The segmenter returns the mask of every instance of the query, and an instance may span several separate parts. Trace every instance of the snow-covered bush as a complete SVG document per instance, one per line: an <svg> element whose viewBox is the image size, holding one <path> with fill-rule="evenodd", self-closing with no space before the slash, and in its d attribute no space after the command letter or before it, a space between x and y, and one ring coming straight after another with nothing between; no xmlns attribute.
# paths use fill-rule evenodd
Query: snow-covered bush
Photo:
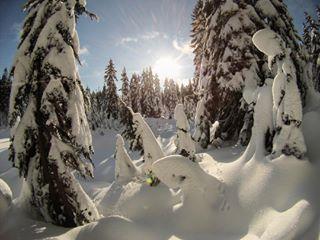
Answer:
<svg viewBox="0 0 320 240"><path fill-rule="evenodd" d="M177 153L189 158L194 161L196 151L195 146L195 144L191 137L190 132L190 128L187 117L186 117L183 104L178 104L175 109L174 113L174 117L176 121L177 134L175 143L177 147Z"/></svg>

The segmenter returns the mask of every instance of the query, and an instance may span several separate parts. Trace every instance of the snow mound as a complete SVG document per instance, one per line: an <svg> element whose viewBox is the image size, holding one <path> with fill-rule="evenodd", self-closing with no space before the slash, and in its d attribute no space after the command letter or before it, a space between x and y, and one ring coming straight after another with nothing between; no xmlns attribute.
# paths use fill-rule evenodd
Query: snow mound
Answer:
<svg viewBox="0 0 320 240"><path fill-rule="evenodd" d="M288 240L293 239L297 236L299 236L299 232L302 232L309 227L313 217L312 209L307 201L302 200L293 206L293 207L282 213L278 214L278 217L273 219L269 224L265 231L261 237L261 239L275 239Z"/></svg>
<svg viewBox="0 0 320 240"><path fill-rule="evenodd" d="M10 188L5 181L3 181L0 177L0 222L5 215L9 209L12 203L12 192Z"/></svg>
<svg viewBox="0 0 320 240"><path fill-rule="evenodd" d="M136 221L147 221L150 223L156 221L161 220L170 215L172 203L172 195L168 188L165 185L161 184L156 187L151 187L147 184L136 181L133 181L125 185L121 185L115 182L111 186L104 196L95 200L101 213L105 216L120 215Z"/></svg>
<svg viewBox="0 0 320 240"><path fill-rule="evenodd" d="M117 240L140 239L160 240L160 238L156 238L154 232L142 226L135 223L129 219L119 216L112 216L107 218L102 219L97 222L89 224L83 227L79 227L59 236L46 239L49 240L67 240L74 239L78 240L99 239Z"/></svg>
<svg viewBox="0 0 320 240"><path fill-rule="evenodd" d="M175 223L182 229L189 231L192 229L192 231L212 231L212 227L218 218L216 218L215 212L223 211L222 209L227 208L227 204L225 194L225 187L223 182L219 180L214 176L207 173L200 166L197 162L191 162L188 158L178 155L174 155L165 157L155 162L152 169L162 182L166 184L168 187L182 190L177 192L176 198L180 197L180 200L173 206ZM207 219L208 222L204 223L203 219Z"/></svg>

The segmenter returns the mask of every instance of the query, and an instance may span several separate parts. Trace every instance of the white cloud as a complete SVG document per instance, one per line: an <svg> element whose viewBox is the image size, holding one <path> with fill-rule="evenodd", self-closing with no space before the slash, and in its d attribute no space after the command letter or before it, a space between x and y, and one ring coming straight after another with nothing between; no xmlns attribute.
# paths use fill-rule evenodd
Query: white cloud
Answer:
<svg viewBox="0 0 320 240"><path fill-rule="evenodd" d="M139 36L135 37L125 37L120 40L117 44L118 45L125 45L125 44L134 42L136 43L142 40L146 41L161 37L165 39L168 39L168 35L164 33L161 33L157 31L152 31L150 32L146 32L143 34Z"/></svg>
<svg viewBox="0 0 320 240"><path fill-rule="evenodd" d="M154 31L150 32L148 32L142 35L141 38L142 39L146 40L150 40L158 37L161 35L160 32Z"/></svg>
<svg viewBox="0 0 320 240"><path fill-rule="evenodd" d="M79 51L79 55L86 55L90 53L88 48L84 46L85 47L81 47Z"/></svg>
<svg viewBox="0 0 320 240"><path fill-rule="evenodd" d="M183 54L187 55L191 55L193 52L193 50L191 46L190 42L183 43L179 44L180 43L176 40L173 40L172 44L175 49L179 51Z"/></svg>
<svg viewBox="0 0 320 240"><path fill-rule="evenodd" d="M123 45L127 43L134 42L138 42L138 38L126 37L124 38L123 38L120 40L120 44Z"/></svg>

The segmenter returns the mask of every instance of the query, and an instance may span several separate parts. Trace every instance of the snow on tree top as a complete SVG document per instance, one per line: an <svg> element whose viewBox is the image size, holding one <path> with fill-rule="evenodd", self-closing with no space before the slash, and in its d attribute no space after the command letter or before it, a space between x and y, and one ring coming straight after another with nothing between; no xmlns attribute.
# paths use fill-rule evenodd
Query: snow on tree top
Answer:
<svg viewBox="0 0 320 240"><path fill-rule="evenodd" d="M174 113L174 117L177 122L177 125L178 127L187 131L189 130L189 125L188 121L184 112L184 108L183 104L178 104L175 109Z"/></svg>
<svg viewBox="0 0 320 240"><path fill-rule="evenodd" d="M255 6L266 16L272 16L274 17L278 15L278 13L276 9L273 5L269 0L259 0L256 4Z"/></svg>
<svg viewBox="0 0 320 240"><path fill-rule="evenodd" d="M284 52L284 46L282 45L282 41L278 34L277 34L273 31L267 28L265 29L259 30L259 31L255 33L252 39L254 44L260 51L264 53L268 56L270 57L275 56Z"/></svg>

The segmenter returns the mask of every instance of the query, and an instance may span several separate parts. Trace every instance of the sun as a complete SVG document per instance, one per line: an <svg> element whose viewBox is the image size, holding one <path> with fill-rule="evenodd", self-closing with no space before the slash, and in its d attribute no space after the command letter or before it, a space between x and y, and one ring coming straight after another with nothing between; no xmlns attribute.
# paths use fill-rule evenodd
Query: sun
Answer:
<svg viewBox="0 0 320 240"><path fill-rule="evenodd" d="M179 78L180 73L180 69L181 67L178 62L174 58L170 57L160 57L155 63L153 67L154 72L159 76L161 80L162 80L166 78L173 78L171 79L177 80L177 78Z"/></svg>

